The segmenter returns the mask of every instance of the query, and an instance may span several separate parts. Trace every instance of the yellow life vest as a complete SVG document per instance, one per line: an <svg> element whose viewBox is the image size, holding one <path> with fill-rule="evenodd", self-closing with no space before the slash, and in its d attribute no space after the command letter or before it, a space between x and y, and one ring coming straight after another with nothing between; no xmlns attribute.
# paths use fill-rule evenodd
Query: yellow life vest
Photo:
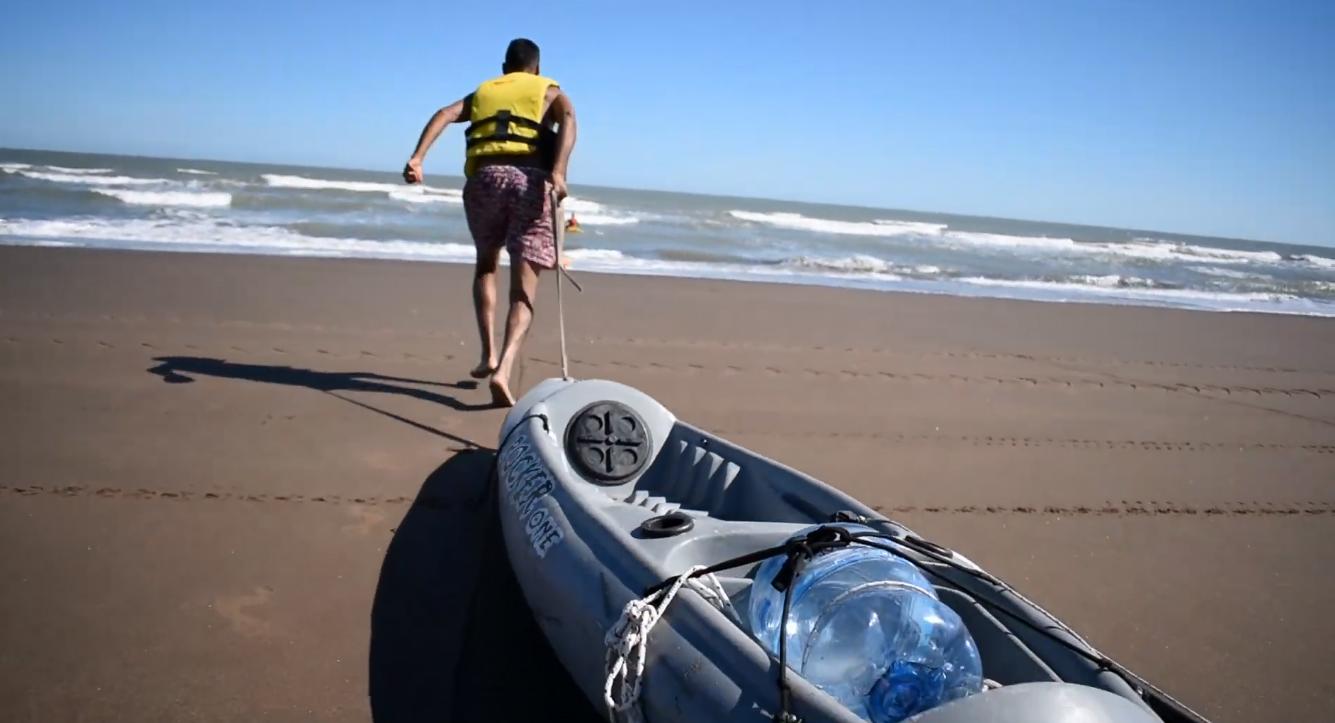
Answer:
<svg viewBox="0 0 1335 723"><path fill-rule="evenodd" d="M545 96L550 87L559 85L555 80L527 72L514 72L483 82L471 96L470 113L471 124L465 132L467 146L465 176L472 175L478 157L502 155L523 155L554 150L554 133L542 124Z"/></svg>

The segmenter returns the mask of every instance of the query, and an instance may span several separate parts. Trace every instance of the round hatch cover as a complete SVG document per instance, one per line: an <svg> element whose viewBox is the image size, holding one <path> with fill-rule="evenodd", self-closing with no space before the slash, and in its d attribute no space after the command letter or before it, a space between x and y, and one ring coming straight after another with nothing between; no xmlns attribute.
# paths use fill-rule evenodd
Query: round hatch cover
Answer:
<svg viewBox="0 0 1335 723"><path fill-rule="evenodd" d="M652 450L647 427L638 414L631 408L621 403L608 401L589 405L575 415L567 430L566 441L567 456L581 474L592 481L604 484L619 483L640 471L651 457Z"/></svg>

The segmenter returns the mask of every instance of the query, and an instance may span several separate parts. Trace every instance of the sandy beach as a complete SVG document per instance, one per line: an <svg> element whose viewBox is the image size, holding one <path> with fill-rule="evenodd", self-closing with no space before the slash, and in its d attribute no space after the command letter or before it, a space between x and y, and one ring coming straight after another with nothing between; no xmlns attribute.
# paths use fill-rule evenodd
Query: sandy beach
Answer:
<svg viewBox="0 0 1335 723"><path fill-rule="evenodd" d="M0 721L361 721L422 719L532 719L538 711L579 713L527 620L499 633L488 626L525 617L523 607L474 594L505 587L502 552L489 534L485 469L504 412L487 407L488 391L464 380L477 355L467 267L445 264L0 247L0 685ZM1335 545L1335 319L963 298L754 283L584 275L585 293L565 296L573 374L625 381L654 395L681 417L815 475L977 561L1044 605L1113 657L1216 721L1323 720L1335 715L1335 582L1326 569ZM551 278L546 278L520 389L559 372ZM512 650L521 670L508 680L479 653Z"/></svg>

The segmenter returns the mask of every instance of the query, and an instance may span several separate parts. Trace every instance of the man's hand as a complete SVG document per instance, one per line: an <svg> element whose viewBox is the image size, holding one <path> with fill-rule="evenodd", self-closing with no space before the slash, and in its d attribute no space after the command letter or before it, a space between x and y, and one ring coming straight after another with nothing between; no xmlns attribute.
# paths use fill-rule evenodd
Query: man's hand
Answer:
<svg viewBox="0 0 1335 723"><path fill-rule="evenodd" d="M423 183L422 162L431 146L449 123L468 119L471 95L438 110L431 118L423 129L415 150L403 170L403 178L407 184Z"/></svg>
<svg viewBox="0 0 1335 723"><path fill-rule="evenodd" d="M422 163L421 159L414 157L407 162L403 170L403 177L406 183L411 184L421 183L423 179Z"/></svg>
<svg viewBox="0 0 1335 723"><path fill-rule="evenodd" d="M553 188L557 195L558 202L565 199L568 195L568 190L566 180L564 174L553 173L550 178Z"/></svg>

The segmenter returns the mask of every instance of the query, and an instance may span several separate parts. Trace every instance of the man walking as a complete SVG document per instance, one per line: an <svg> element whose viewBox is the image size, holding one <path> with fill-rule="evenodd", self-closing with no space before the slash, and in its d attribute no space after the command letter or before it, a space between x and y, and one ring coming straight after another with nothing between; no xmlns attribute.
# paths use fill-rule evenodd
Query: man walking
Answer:
<svg viewBox="0 0 1335 723"><path fill-rule="evenodd" d="M464 208L477 253L473 297L481 346L480 362L469 374L479 379L488 377L493 400L497 405L510 406L516 401L509 386L511 372L532 319L540 271L554 268L558 260L553 223L553 191L558 201L567 195L566 169L577 136L573 105L554 80L540 75L539 48L533 41L520 38L508 44L501 75L481 84L474 92L435 113L422 131L416 149L402 171L406 183L419 183L423 181L422 164L428 150L448 124L467 121ZM494 345L494 312L496 301L496 271L502 247L509 252L511 273L510 300L503 344L497 356Z"/></svg>

